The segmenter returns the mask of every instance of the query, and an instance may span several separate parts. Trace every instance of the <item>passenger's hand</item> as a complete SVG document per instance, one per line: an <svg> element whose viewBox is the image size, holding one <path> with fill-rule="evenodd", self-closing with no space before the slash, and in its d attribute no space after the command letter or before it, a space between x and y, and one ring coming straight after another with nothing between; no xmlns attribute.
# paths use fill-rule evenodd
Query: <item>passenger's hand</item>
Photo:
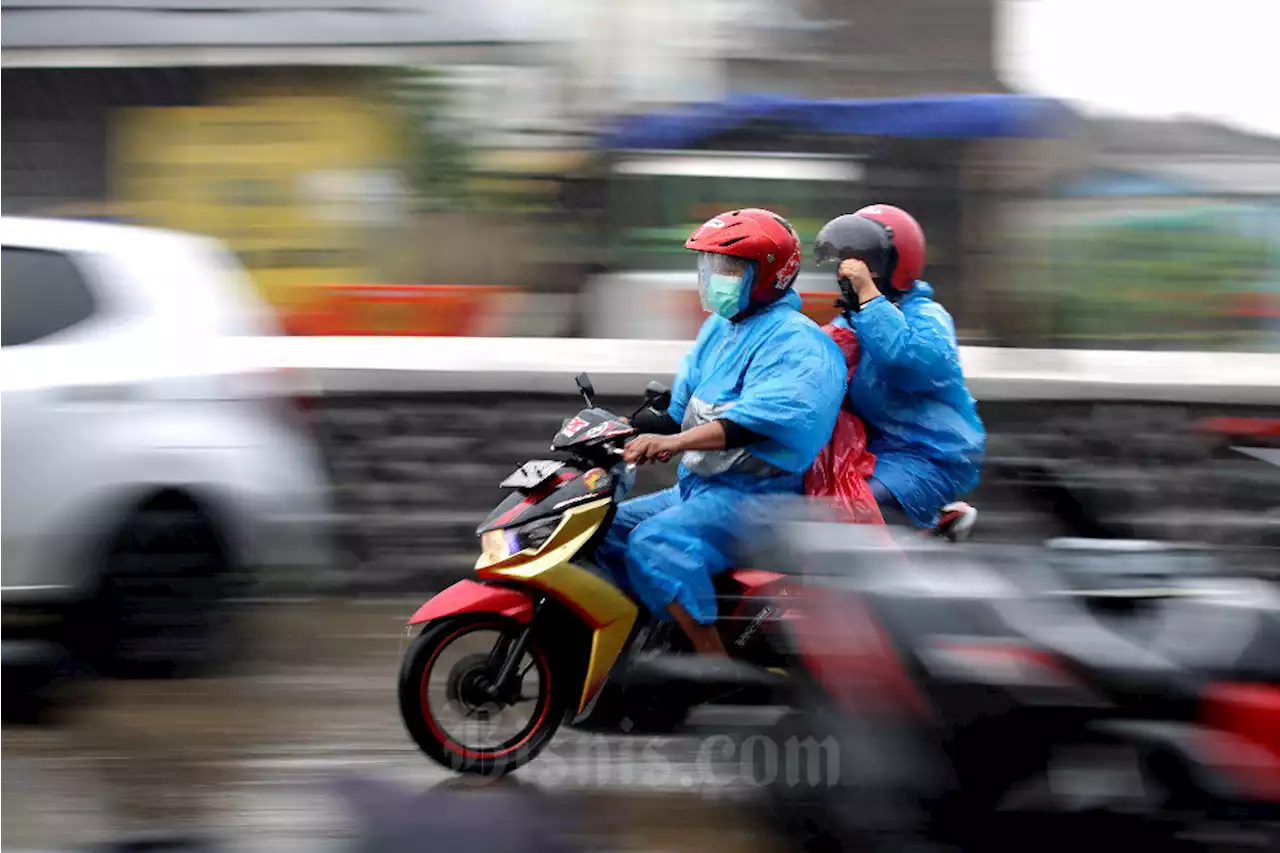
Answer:
<svg viewBox="0 0 1280 853"><path fill-rule="evenodd" d="M839 279L848 279L852 284L860 303L866 302L881 294L866 264L860 260L851 258L845 260L840 263L837 274Z"/></svg>
<svg viewBox="0 0 1280 853"><path fill-rule="evenodd" d="M624 448L624 459L627 463L636 464L643 464L653 461L668 462L679 449L676 440L677 436L668 436L653 434L641 434L626 444Z"/></svg>

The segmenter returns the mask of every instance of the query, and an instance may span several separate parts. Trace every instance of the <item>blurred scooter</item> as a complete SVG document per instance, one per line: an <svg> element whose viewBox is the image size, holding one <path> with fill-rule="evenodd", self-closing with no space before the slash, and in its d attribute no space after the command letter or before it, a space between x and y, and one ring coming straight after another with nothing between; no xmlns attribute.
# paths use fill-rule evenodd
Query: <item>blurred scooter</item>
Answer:
<svg viewBox="0 0 1280 853"><path fill-rule="evenodd" d="M847 525L802 521L786 525L757 564L766 568L783 560L805 575L782 623L796 660L792 709L765 734L775 749L755 751L773 764L759 769L777 820L806 850L1076 850L1086 843L1141 845L1141 849L1214 849L1223 839L1255 849L1280 849L1280 596L1264 581L1221 574L1196 550L1140 542L1060 542L1051 548L971 554L916 547L896 563Z"/></svg>

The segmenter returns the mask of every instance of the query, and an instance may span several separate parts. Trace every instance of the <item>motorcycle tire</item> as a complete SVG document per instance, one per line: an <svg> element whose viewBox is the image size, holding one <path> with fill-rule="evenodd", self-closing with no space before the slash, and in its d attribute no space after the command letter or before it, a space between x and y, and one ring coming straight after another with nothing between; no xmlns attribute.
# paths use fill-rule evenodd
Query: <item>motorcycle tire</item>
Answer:
<svg viewBox="0 0 1280 853"><path fill-rule="evenodd" d="M492 614L473 614L430 622L413 641L402 663L398 687L401 715L407 730L424 753L440 765L456 772L490 776L498 776L514 771L536 757L552 739L564 717L571 685L561 684L550 657L536 635L530 637L526 651L538 669L539 691L529 723L514 736L493 747L476 748L455 742L436 719L426 698L426 685L436 661L443 650L464 635L480 631L494 631L516 638L525 627L512 620Z"/></svg>

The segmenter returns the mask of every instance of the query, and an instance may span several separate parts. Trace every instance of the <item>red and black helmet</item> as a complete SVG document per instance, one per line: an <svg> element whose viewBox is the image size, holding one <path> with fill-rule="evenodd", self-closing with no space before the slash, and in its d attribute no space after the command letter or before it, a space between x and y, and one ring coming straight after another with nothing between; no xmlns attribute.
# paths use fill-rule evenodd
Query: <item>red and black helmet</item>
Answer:
<svg viewBox="0 0 1280 853"><path fill-rule="evenodd" d="M854 215L874 220L889 229L892 243L896 257L890 276L890 284L899 291L911 290L916 280L922 277L925 265L926 241L923 230L917 221L905 211L895 206L876 204L861 208Z"/></svg>
<svg viewBox="0 0 1280 853"><path fill-rule="evenodd" d="M763 305L775 302L791 288L799 272L801 260L800 240L794 228L784 219L768 210L749 208L725 212L709 220L693 232L684 245L686 249L730 256L754 262L756 266L750 297L751 304Z"/></svg>

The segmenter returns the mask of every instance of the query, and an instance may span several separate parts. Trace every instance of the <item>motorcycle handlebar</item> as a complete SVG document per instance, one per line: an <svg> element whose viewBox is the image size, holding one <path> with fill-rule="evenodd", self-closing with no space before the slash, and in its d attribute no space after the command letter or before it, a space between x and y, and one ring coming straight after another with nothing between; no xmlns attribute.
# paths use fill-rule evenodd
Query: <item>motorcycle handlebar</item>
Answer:
<svg viewBox="0 0 1280 853"><path fill-rule="evenodd" d="M620 458L624 456L624 452L623 449L616 445L606 445L606 451L609 455ZM633 463L629 463L625 466L627 471L634 471L637 466Z"/></svg>

